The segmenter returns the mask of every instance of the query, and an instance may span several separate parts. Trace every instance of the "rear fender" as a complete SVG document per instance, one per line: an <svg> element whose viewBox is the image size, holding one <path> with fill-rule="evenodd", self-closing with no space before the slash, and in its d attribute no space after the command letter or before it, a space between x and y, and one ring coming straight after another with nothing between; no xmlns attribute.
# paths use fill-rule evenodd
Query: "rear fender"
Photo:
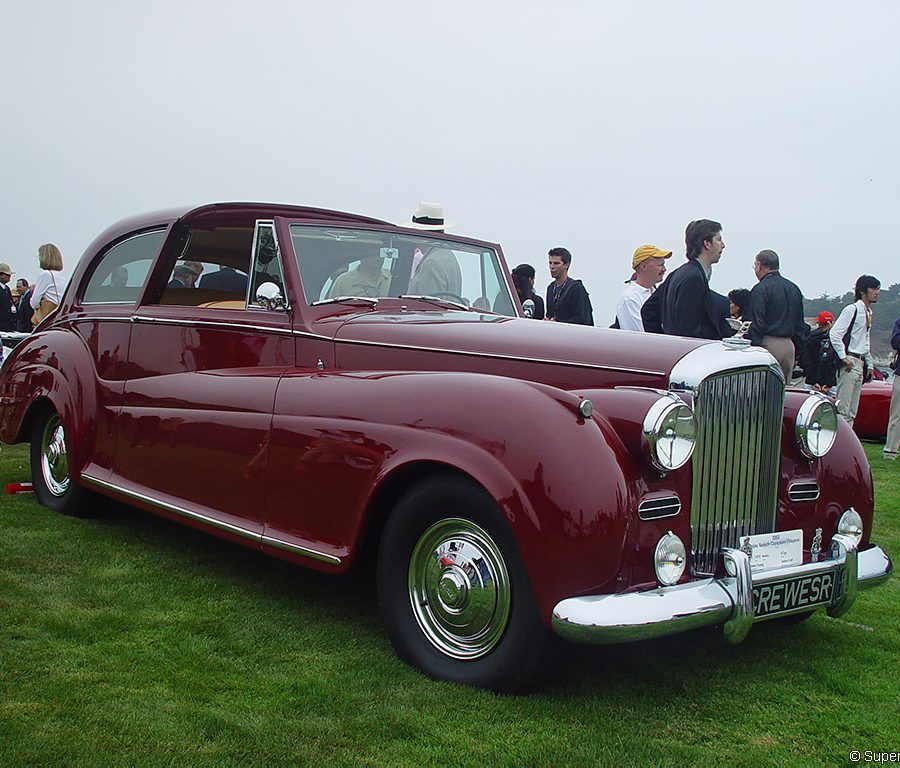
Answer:
<svg viewBox="0 0 900 768"><path fill-rule="evenodd" d="M29 441L33 420L42 408L51 407L58 412L67 433L68 456L70 473L76 478L89 459L94 434L97 403L96 377L90 356L77 335L69 332L52 330L36 335L23 342L13 350L11 359L5 362L0 373L0 441L8 443Z"/></svg>

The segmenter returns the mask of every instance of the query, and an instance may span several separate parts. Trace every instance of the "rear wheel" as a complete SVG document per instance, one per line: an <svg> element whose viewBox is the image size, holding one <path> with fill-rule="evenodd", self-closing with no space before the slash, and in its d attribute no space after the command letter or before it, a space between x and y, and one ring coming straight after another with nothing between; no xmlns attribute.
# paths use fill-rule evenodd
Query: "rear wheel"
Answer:
<svg viewBox="0 0 900 768"><path fill-rule="evenodd" d="M57 512L74 515L80 514L84 493L82 489L71 482L68 464L68 453L65 429L57 412L52 408L46 408L35 421L32 430L30 450L32 479L36 497L41 504Z"/></svg>
<svg viewBox="0 0 900 768"><path fill-rule="evenodd" d="M383 533L378 564L378 591L389 637L400 656L432 678L497 690L522 691L534 685L543 669L549 633L539 617L525 571L508 525L493 501L476 485L454 478L439 478L422 484L403 497L393 512Z"/></svg>

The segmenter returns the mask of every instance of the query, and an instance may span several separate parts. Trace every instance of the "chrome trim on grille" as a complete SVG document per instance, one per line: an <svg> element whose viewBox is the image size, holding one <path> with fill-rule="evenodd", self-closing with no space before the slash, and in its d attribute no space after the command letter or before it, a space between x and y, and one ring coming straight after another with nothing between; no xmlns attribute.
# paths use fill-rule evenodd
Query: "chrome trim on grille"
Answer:
<svg viewBox="0 0 900 768"><path fill-rule="evenodd" d="M790 485L788 489L788 494L789 500L793 502L814 501L818 499L820 495L820 488L817 482L795 482Z"/></svg>
<svg viewBox="0 0 900 768"><path fill-rule="evenodd" d="M316 560L336 565L341 565L341 559L335 556L255 532L201 513L161 501L153 497L82 473L81 480L95 486L113 491L133 499L141 501L176 515L197 521L215 528L260 544L273 546L283 550L297 553Z"/></svg>
<svg viewBox="0 0 900 768"><path fill-rule="evenodd" d="M663 498L649 499L640 502L638 509L638 515L641 520L653 520L677 515L681 510L681 500L676 496Z"/></svg>
<svg viewBox="0 0 900 768"><path fill-rule="evenodd" d="M782 376L767 366L712 374L698 385L693 409L697 422L697 443L692 460L693 482L691 509L691 570L694 575L715 574L718 558L723 548L738 548L740 536L774 531L775 523L784 387Z"/></svg>

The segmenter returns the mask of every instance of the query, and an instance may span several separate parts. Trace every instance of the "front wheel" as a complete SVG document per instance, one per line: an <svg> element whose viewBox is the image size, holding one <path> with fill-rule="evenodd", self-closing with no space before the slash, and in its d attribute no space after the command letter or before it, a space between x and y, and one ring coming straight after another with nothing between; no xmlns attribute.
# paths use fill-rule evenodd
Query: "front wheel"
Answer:
<svg viewBox="0 0 900 768"><path fill-rule="evenodd" d="M534 685L543 669L549 632L539 618L525 571L508 525L492 500L478 486L453 478L439 478L420 485L403 498L392 513L384 531L378 561L378 592L390 640L400 656L432 678L503 691L522 691Z"/></svg>
<svg viewBox="0 0 900 768"><path fill-rule="evenodd" d="M57 512L74 515L80 514L83 491L80 487L73 484L69 475L68 454L65 429L57 412L51 408L46 408L35 421L32 430L30 450L32 480L36 497L41 504Z"/></svg>

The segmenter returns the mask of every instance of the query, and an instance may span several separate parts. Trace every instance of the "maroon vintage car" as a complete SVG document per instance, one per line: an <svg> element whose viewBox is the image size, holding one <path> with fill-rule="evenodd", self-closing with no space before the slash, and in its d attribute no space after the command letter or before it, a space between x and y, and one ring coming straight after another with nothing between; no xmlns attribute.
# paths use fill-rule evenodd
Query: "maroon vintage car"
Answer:
<svg viewBox="0 0 900 768"><path fill-rule="evenodd" d="M706 625L722 625L726 639L740 642L756 620L804 616L821 607L834 617L850 609L859 588L885 580L893 565L872 539L873 491L869 466L858 440L825 397L787 389L778 366L765 350L745 346L524 320L499 248L486 242L408 229L364 217L309 208L236 202L141 216L113 225L87 249L56 312L10 354L0 373L0 440L31 443L33 482L41 504L76 514L96 492L325 572L343 572L375 556L377 586L388 634L400 655L432 677L504 690L523 689L537 677L551 632L579 641L609 643L664 635Z"/></svg>

